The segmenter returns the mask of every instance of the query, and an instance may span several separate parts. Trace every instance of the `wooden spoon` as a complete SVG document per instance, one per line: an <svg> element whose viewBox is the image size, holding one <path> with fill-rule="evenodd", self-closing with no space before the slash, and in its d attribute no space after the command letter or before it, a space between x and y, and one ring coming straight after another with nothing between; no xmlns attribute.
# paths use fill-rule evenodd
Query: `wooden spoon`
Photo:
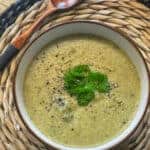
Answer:
<svg viewBox="0 0 150 150"><path fill-rule="evenodd" d="M11 60L19 51L25 44L27 41L38 27L39 27L44 19L55 12L59 10L64 10L68 9L72 7L78 3L79 3L79 0L49 0L48 6L47 7L43 14L31 25L31 27L24 32L23 32L13 39L9 46L6 49L0 56L0 71L2 71Z"/></svg>

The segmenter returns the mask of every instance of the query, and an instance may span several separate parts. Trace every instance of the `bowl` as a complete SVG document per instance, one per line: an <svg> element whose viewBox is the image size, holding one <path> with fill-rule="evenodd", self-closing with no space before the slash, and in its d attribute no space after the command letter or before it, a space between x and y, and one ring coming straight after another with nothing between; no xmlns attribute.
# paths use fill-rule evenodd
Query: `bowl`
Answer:
<svg viewBox="0 0 150 150"><path fill-rule="evenodd" d="M141 122L145 112L148 105L149 93L149 75L147 66L143 57L134 43L124 34L117 30L100 23L96 22L88 21L71 21L73 22L69 22L57 25L52 27L46 31L33 41L28 47L22 57L22 58L19 63L17 68L14 87L14 94L16 98L16 103L17 109L22 119L29 130L38 138L44 143L55 148L65 150L94 150L109 149L126 140L133 133L140 123ZM110 141L102 145L97 146L93 147L88 147L84 148L78 147L69 147L55 142L49 139L39 131L39 130L32 122L26 110L24 102L23 91L23 84L25 72L33 58L41 49L43 47L50 42L58 38L62 38L67 35L76 34L90 34L103 37L106 39L113 41L117 45L127 54L135 66L139 75L140 79L141 88L140 99L139 104L137 110L133 119L127 128L119 135Z"/></svg>

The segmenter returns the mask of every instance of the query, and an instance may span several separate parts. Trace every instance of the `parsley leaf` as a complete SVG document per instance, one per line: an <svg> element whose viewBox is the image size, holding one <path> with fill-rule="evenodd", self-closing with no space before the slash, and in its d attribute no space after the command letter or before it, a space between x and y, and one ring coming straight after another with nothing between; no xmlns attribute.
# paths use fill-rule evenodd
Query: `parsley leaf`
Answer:
<svg viewBox="0 0 150 150"><path fill-rule="evenodd" d="M76 96L78 103L81 106L85 106L89 104L95 97L95 92L97 91L100 93L106 93L110 91L110 85L108 79L108 78L106 75L99 72L97 72L91 71L88 65L78 65L71 69L67 70L67 71L64 76L64 85L66 90L67 90L70 95Z"/></svg>

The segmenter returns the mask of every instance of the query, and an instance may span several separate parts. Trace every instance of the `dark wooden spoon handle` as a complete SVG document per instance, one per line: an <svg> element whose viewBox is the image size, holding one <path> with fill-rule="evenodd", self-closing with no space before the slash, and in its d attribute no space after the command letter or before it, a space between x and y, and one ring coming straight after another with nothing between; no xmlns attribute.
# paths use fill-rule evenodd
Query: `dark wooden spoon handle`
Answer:
<svg viewBox="0 0 150 150"><path fill-rule="evenodd" d="M19 50L12 45L8 45L8 46L4 52L0 55L0 71L2 71L5 67L11 60L19 51Z"/></svg>
<svg viewBox="0 0 150 150"><path fill-rule="evenodd" d="M51 4L53 3L49 3L49 6L48 6L46 11L31 25L31 26L30 28L23 32L13 39L11 43L6 49L0 56L0 71L2 71L5 67L11 60L19 51L25 44L30 37L33 33L41 24L44 19L51 14L57 10L57 8L56 7Z"/></svg>
<svg viewBox="0 0 150 150"><path fill-rule="evenodd" d="M51 14L55 12L57 9L54 7L52 7L48 9L38 18L39 19L35 21L31 26L32 27L28 27L30 28L28 29L15 38L13 39L12 44L12 45L18 49L21 49L29 38L34 32L41 24L43 20Z"/></svg>

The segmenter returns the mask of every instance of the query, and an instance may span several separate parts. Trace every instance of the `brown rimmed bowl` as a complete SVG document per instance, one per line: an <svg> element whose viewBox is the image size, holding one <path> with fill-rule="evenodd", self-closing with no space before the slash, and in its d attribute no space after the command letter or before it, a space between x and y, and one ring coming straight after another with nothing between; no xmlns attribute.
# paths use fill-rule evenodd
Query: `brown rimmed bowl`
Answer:
<svg viewBox="0 0 150 150"><path fill-rule="evenodd" d="M55 148L65 150L98 150L109 149L115 146L128 138L135 130L138 126L142 119L148 105L149 95L149 75L147 66L143 57L139 51L134 43L124 34L103 24L97 22L87 21L73 21L66 23L60 24L50 28L31 43L24 54L19 64L16 72L14 92L16 99L16 105L19 113L23 121L33 134L37 137L44 143ZM117 45L127 54L136 68L139 76L140 77L141 89L139 104L133 119L127 128L119 135L106 143L105 144L93 147L87 147L83 148L79 147L72 147L66 146L51 140L46 137L36 126L32 121L25 107L24 100L23 87L23 83L26 70L33 59L40 51L45 45L54 40L58 38L62 38L72 34L90 34L103 37L114 42Z"/></svg>

